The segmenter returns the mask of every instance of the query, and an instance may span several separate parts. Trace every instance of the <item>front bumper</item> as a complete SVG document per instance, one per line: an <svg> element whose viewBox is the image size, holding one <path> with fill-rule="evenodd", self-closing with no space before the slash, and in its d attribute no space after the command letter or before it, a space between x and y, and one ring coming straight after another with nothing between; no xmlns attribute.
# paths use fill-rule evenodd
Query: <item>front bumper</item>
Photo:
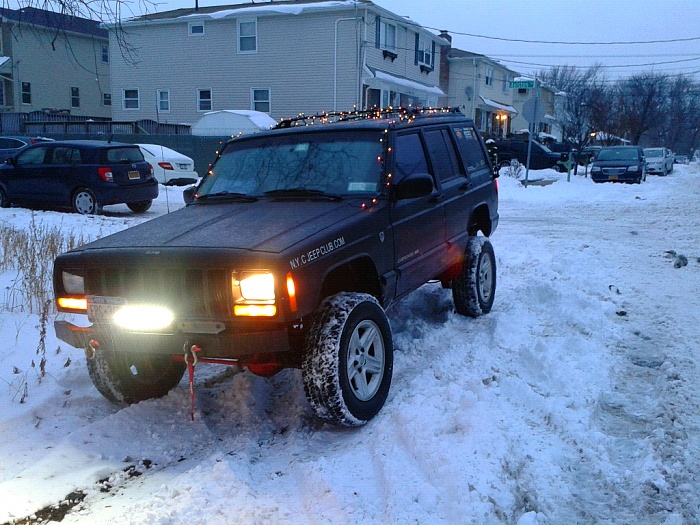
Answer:
<svg viewBox="0 0 700 525"><path fill-rule="evenodd" d="M185 345L196 345L201 348L201 357L232 359L244 359L248 357L289 352L291 349L289 335L286 329L282 328L260 331L233 332L229 327L220 333L187 333L177 329L167 333L138 333L125 331L110 325L93 325L89 327L81 327L64 320L55 320L54 325L56 335L59 339L76 348L87 349L94 340L100 345L116 350L125 350L165 355L181 355Z"/></svg>

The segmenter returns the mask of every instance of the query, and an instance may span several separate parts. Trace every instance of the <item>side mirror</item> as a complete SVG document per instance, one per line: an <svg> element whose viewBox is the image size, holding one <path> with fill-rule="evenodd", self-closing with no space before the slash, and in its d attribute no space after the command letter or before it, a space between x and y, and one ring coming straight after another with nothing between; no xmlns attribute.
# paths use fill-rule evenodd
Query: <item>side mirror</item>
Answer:
<svg viewBox="0 0 700 525"><path fill-rule="evenodd" d="M196 186L192 186L187 188L183 191L183 199L185 203L185 204L189 204L193 202L194 201L194 197L196 190Z"/></svg>
<svg viewBox="0 0 700 525"><path fill-rule="evenodd" d="M430 195L434 189L433 179L431 175L427 173L415 173L408 176L398 183L395 188L395 196L396 200L412 199Z"/></svg>

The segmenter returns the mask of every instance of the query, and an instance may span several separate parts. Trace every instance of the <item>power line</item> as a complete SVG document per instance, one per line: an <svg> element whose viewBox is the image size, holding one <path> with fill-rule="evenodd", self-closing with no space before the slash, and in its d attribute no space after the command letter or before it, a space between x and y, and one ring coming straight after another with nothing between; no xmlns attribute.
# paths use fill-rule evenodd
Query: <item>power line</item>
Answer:
<svg viewBox="0 0 700 525"><path fill-rule="evenodd" d="M538 44L576 45L640 45L649 44L672 43L695 41L700 40L700 36L696 37L660 40L638 41L613 41L607 42L593 41L589 42L581 41L576 42L560 41L529 40L523 39L515 39L500 37L495 37L463 32L451 31L446 31L450 34L500 41L521 43ZM427 26L422 27L436 31L443 31L443 30Z"/></svg>

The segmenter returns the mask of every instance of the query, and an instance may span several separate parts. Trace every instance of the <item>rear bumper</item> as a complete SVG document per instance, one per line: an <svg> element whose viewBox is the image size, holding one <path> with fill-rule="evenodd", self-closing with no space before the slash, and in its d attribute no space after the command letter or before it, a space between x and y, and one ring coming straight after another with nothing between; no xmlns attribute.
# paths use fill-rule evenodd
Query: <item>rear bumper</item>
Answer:
<svg viewBox="0 0 700 525"><path fill-rule="evenodd" d="M154 179L146 183L130 186L120 186L114 185L113 187L103 188L97 193L96 197L100 205L107 205L125 203L131 203L149 201L157 198L159 190L157 181Z"/></svg>
<svg viewBox="0 0 700 525"><path fill-rule="evenodd" d="M54 323L55 334L59 339L76 348L87 349L92 341L116 350L122 349L153 354L172 355L181 355L185 346L196 345L201 348L201 357L238 359L257 355L285 353L291 351L287 330L279 329L255 332L235 333L227 333L228 329L218 334L196 333L187 333L177 330L170 333L136 333L120 330L112 326L101 326L79 327L67 321L57 320Z"/></svg>

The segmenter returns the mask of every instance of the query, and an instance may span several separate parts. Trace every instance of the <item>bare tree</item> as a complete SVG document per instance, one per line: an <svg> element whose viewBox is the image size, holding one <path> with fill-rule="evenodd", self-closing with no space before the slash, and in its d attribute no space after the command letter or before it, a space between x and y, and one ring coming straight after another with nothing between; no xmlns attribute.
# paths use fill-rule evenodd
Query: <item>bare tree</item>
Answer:
<svg viewBox="0 0 700 525"><path fill-rule="evenodd" d="M669 81L668 76L654 73L642 73L617 82L617 105L619 109L620 126L626 133L632 144L638 145L643 134L663 122L667 114L667 99L669 91Z"/></svg>

